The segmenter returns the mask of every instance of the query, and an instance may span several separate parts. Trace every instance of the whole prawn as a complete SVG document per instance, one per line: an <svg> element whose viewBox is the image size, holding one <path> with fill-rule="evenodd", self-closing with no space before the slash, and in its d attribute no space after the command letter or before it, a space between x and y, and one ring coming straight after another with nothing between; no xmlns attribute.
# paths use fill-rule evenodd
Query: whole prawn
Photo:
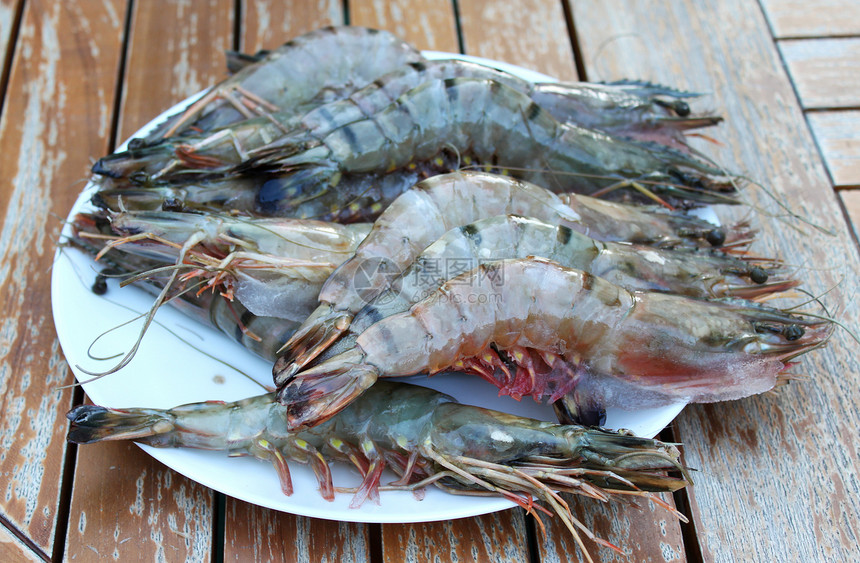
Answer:
<svg viewBox="0 0 860 563"><path fill-rule="evenodd" d="M340 99L318 106L303 114L291 110L242 121L206 134L188 135L144 147L138 147L102 158L94 167L94 172L113 178L124 177L131 173L156 181L191 182L196 177L226 170L253 156L258 151L266 152L278 147L298 144L303 135L307 141L319 140L339 128L374 115L411 89L431 80L465 77L492 80L523 93L560 121L596 129L623 136L656 141L686 151L684 130L715 125L721 118L714 116L690 116L689 107L682 101L666 102L663 97L686 95L669 89L641 85L634 88L629 84L533 83L497 69L463 60L429 60L408 63ZM116 187L123 184L103 179L104 186Z"/></svg>
<svg viewBox="0 0 860 563"><path fill-rule="evenodd" d="M449 231L428 247L382 291L354 315L347 332L314 361L322 361L352 347L358 335L379 320L403 312L438 289L441 284L486 262L504 259L540 257L554 261L565 268L576 268L631 290L657 291L700 298L740 297L746 299L770 296L798 285L797 281L781 276L778 264L738 258L715 251L699 252L672 251L626 244L598 242L561 225L553 225L531 218L506 215L481 220ZM285 373L275 381L283 383L288 361L282 358L274 369L277 374Z"/></svg>
<svg viewBox="0 0 860 563"><path fill-rule="evenodd" d="M625 187L658 199L691 200L706 203L735 203L733 184L719 180L725 172L690 156L661 145L617 138L598 131L561 123L520 92L493 81L460 78L427 82L403 95L393 104L374 115L335 130L315 145L309 146L303 136L298 144L273 148L270 154L258 154L236 168L239 174L257 174L269 171L285 175L283 184L271 186L279 192L261 191L258 197L263 201L290 201L281 194L301 185L302 197L315 197L351 179L405 168L413 163L432 160L446 148L557 191L596 192L606 193Z"/></svg>
<svg viewBox="0 0 860 563"><path fill-rule="evenodd" d="M310 106L318 104L367 84L379 76L408 62L422 61L423 57L418 51L389 32L360 27L340 26L322 28L295 38L279 48L262 55L254 64L247 65L225 80L215 86L189 108L169 118L137 145L146 144L181 133L192 126L197 130L207 131L259 115L266 117L276 111L290 111L302 113Z"/></svg>
<svg viewBox="0 0 860 563"><path fill-rule="evenodd" d="M370 224L342 225L309 220L247 218L227 215L166 212L128 212L109 215L108 219L114 235L109 237L106 248L115 248L122 245L127 251L185 269L182 280L208 279L206 287L218 289L231 298L235 295L245 306L259 314L301 320L308 312L307 307L325 280L341 262L348 258L370 230ZM88 232L88 225L99 219L80 214L76 220L77 229L83 237L105 237Z"/></svg>
<svg viewBox="0 0 860 563"><path fill-rule="evenodd" d="M615 547L593 536L574 516L556 491L571 492L601 501L624 495L640 496L666 507L651 491L674 491L688 484L675 447L657 441L595 428L552 424L462 404L439 392L402 383L381 382L336 417L316 428L296 433L287 427L284 408L269 394L230 403L218 402L193 403L168 410L134 408L112 409L89 405L78 406L66 415L72 423L67 438L72 443L85 444L108 440L132 440L158 447L186 447L228 451L231 456L248 455L274 463L284 495L293 493L288 460L310 465L318 481L321 495L330 501L336 492L327 459L344 461L364 476L350 506L357 507L367 498L377 499L380 488L416 489L432 484L457 494L501 495L533 512L532 497L545 504L563 522L590 560L580 538L580 532L608 547ZM387 466L400 475L399 481L381 488L382 469ZM681 478L654 470L681 470Z"/></svg>
<svg viewBox="0 0 860 563"><path fill-rule="evenodd" d="M458 370L480 374L512 396L550 397L551 402L567 395L572 416L596 417L607 406L634 408L679 402L710 402L735 399L771 389L797 356L825 344L832 330L831 322L790 314L742 300L708 302L669 294L630 291L579 270L567 269L545 259L491 261L451 280L409 310L380 320L356 337L354 347L293 376L279 392L278 399L286 405L290 427L297 428L321 422L344 407L380 377Z"/></svg>
<svg viewBox="0 0 860 563"><path fill-rule="evenodd" d="M704 240L724 243L728 234L706 222L678 214L657 213L611 202L597 202L586 196L562 196L569 206L549 191L534 185L503 176L477 172L461 172L429 178L397 198L376 221L372 230L355 251L355 255L340 266L325 283L319 295L320 305L285 345L285 361L291 366L281 371L276 381L278 385L315 357L347 329L354 314L384 289L394 276L403 271L425 248L451 229L468 225L480 219L499 215L516 214L564 226L597 240L630 242L668 246L711 245ZM730 231L727 238L733 241L738 237Z"/></svg>

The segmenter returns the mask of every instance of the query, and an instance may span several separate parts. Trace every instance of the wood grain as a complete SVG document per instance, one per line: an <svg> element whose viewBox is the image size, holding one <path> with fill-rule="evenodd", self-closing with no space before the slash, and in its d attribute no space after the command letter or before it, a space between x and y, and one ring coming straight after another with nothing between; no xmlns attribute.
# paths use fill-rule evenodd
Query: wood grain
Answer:
<svg viewBox="0 0 860 563"><path fill-rule="evenodd" d="M774 37L779 38L822 37L837 36L860 35L860 4L854 0L817 0L813 2L806 0L760 0L762 6L772 29Z"/></svg>
<svg viewBox="0 0 860 563"><path fill-rule="evenodd" d="M213 495L210 490L183 477L155 460L134 444L126 442L108 442L79 447L79 469L75 473L65 557L70 561L93 561L107 559L118 561L184 561L207 562L211 560L213 511Z"/></svg>
<svg viewBox="0 0 860 563"><path fill-rule="evenodd" d="M224 560L240 562L251 561L287 561L361 563L369 560L370 555L368 526L363 524L308 518L266 509L228 497L226 512L227 525L225 535Z"/></svg>
<svg viewBox="0 0 860 563"><path fill-rule="evenodd" d="M477 0L460 0L459 5L462 30L466 53L511 63L542 72L558 79L570 81L577 80L575 61L562 4L556 0L511 0L488 2Z"/></svg>
<svg viewBox="0 0 860 563"><path fill-rule="evenodd" d="M847 212L851 227L854 232L854 236L860 240L860 189L850 189L840 191L839 195Z"/></svg>
<svg viewBox="0 0 860 563"><path fill-rule="evenodd" d="M227 76L224 52L233 46L233 0L184 0L180 2L135 2L127 57L126 74L123 78L122 110L120 114L118 141L123 141L164 110Z"/></svg>
<svg viewBox="0 0 860 563"><path fill-rule="evenodd" d="M211 559L214 498L212 491L163 466L131 444L107 444L87 447L81 450L76 462L66 557L86 560L98 556L151 560L187 560L202 561ZM223 53L233 42L233 3L226 0L217 3L194 0L174 3L134 2L128 48L127 73L122 79L123 94L119 118L119 139L124 139L167 107L206 87L226 74Z"/></svg>
<svg viewBox="0 0 860 563"><path fill-rule="evenodd" d="M490 561L528 562L528 545L526 537L525 512L518 508L482 516L437 522L408 524L386 524L382 526L383 561L387 563L434 561L465 561L479 563Z"/></svg>
<svg viewBox="0 0 860 563"><path fill-rule="evenodd" d="M36 0L26 3L0 126L0 257L0 395L0 489L0 510L7 521L47 554L52 553L66 446L64 413L71 407L72 391L56 389L72 381L53 329L50 302L50 268L61 225L58 218L66 216L79 191L91 158L106 151L123 22L123 2L83 1L68 5Z"/></svg>
<svg viewBox="0 0 860 563"><path fill-rule="evenodd" d="M421 50L432 50L459 53L460 49L458 42L453 4L447 0L396 0L392 1L370 0L353 0L349 2L351 24L387 30Z"/></svg>
<svg viewBox="0 0 860 563"><path fill-rule="evenodd" d="M13 28L15 21L16 10L21 0L0 0L0 77L6 77L6 66L9 61L9 49L11 46L11 37ZM1 89L3 84L0 84Z"/></svg>
<svg viewBox="0 0 860 563"><path fill-rule="evenodd" d="M760 11L754 4L740 1L674 1L660 10L642 11L634 1L591 1L572 4L586 62L601 50L600 64L588 69L590 77L609 79L635 75L660 82L712 93L707 102L726 116L726 122L714 134L724 144L704 147L717 161L764 182L787 207L805 215L834 234L828 235L795 221L778 221L761 212L752 215L760 231L757 253L790 257L813 295L833 288L824 301L848 327L858 327L857 253L824 168ZM699 468L691 504L705 561L851 560L860 536L860 505L857 454L860 444L856 431L860 390L856 346L843 331L836 331L827 348L808 354L793 371L810 377L769 394L735 402L687 408L676 423L689 465ZM771 215L782 211L762 190L750 187L744 195ZM719 210L726 221L750 214L747 209Z"/></svg>
<svg viewBox="0 0 860 563"><path fill-rule="evenodd" d="M643 562L687 561L678 520L671 513L652 503L641 502L634 504L625 499L607 503L600 503L592 500L565 495L570 505L573 515L598 537L618 547L622 553L618 553L583 536L583 542L594 560L626 561L632 563ZM538 544L541 561L545 563L563 563L575 557L581 560L585 560L581 550L568 530L554 519L545 519L547 534ZM672 496L663 494L659 498L674 507Z"/></svg>
<svg viewBox="0 0 860 563"><path fill-rule="evenodd" d="M778 45L804 108L843 108L860 106L860 37L839 39L792 40L779 41Z"/></svg>
<svg viewBox="0 0 860 563"><path fill-rule="evenodd" d="M45 560L38 556L19 539L3 526L0 526L0 560L6 563L33 562L41 562Z"/></svg>
<svg viewBox="0 0 860 563"><path fill-rule="evenodd" d="M272 49L297 36L325 26L344 24L344 18L341 0L289 0L281 2L269 0L250 0L243 3L240 47L243 52L254 53L261 49Z"/></svg>
<svg viewBox="0 0 860 563"><path fill-rule="evenodd" d="M849 111L810 112L806 115L818 146L823 156L832 180L836 187L845 186L860 186L860 111Z"/></svg>

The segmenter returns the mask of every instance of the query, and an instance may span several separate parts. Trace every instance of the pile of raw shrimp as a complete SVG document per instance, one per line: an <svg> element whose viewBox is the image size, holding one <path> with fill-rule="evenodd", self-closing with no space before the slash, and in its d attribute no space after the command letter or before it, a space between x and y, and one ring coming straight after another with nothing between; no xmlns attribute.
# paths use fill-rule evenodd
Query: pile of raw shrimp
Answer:
<svg viewBox="0 0 860 563"><path fill-rule="evenodd" d="M387 486L417 489L431 482L453 490L501 494L531 509L534 496L562 518L574 535L582 531L557 489L597 498L677 489L687 483L673 446L600 429L607 407L636 409L673 403L729 400L767 391L785 378L792 359L827 342L832 326L819 318L768 307L760 302L798 286L778 260L747 255L754 231L746 224L720 227L685 211L706 204L736 204L736 178L686 143L687 131L719 124L718 116L694 114L688 103L697 95L641 82L599 84L528 81L495 68L461 60L431 60L389 33L346 26L322 29L294 39L275 51L230 56L231 76L94 167L94 211L77 215L70 245L82 248L157 296L153 308L180 301L195 308L205 320L273 363L275 394L244 402L162 412L160 419L84 406L71 413L74 442L132 438L163 446L188 445L243 452L275 462L284 492L291 492L287 459L313 464L326 498L335 490L322 469L330 458L348 460L363 477L354 505ZM476 375L496 385L500 394L552 403L561 425L524 420L458 405L403 384L377 382L381 378L454 371ZM208 409L232 420L193 438L183 417L214 416ZM592 454L571 447L573 431L591 433ZM259 409L274 413L279 428L257 428ZM382 466L401 475L395 484L380 484ZM515 427L554 433L552 438L516 434ZM132 362L132 351L107 374ZM498 436L517 444L494 444Z"/></svg>

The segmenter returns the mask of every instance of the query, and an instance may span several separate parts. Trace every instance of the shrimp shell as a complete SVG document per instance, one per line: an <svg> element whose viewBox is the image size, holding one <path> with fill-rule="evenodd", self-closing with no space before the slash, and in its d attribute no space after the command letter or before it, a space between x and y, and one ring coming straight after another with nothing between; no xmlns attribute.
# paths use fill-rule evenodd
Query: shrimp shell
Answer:
<svg viewBox="0 0 860 563"><path fill-rule="evenodd" d="M186 110L170 118L145 138L148 143L180 133L190 127L206 131L257 115L268 115L275 111L290 111L302 113L312 106L343 95L406 63L424 60L419 51L388 32L363 27L342 26L322 28L300 36L263 56L258 62L247 66L212 88L203 98Z"/></svg>
<svg viewBox="0 0 860 563"><path fill-rule="evenodd" d="M734 203L734 186L712 179L724 175L723 171L662 145L619 139L598 131L561 123L523 94L496 81L456 78L427 82L403 95L393 104L374 115L335 130L314 147L302 142L293 147L278 147L268 155L261 154L236 169L243 174L275 170L280 173L294 174L306 195L308 181L321 194L337 185L343 176L380 173L406 167L411 163L432 160L445 148L509 171L513 175L559 191L590 193L628 187L645 188L635 182L648 182L651 193L681 200L685 199L708 203ZM281 189L291 190L291 182L286 182Z"/></svg>
<svg viewBox="0 0 860 563"><path fill-rule="evenodd" d="M377 220L368 236L357 248L354 256L342 264L325 283L319 295L320 306L285 345L284 361L292 365L278 372L275 381L279 385L333 342L348 326L352 316L380 292L429 245L451 229L468 225L477 220L498 215L516 214L571 228L598 240L687 244L677 234L675 220L686 228L690 238L714 231L715 227L705 222L675 215L650 213L631 206L613 203L600 204L585 196L565 198L577 207L566 206L559 197L540 187L503 176L477 172L459 172L431 178L419 184L396 199Z"/></svg>
<svg viewBox="0 0 860 563"><path fill-rule="evenodd" d="M313 425L337 412L381 376L400 376L457 369L479 374L499 386L502 393L557 399L575 392L584 395L589 412L612 406L636 408L681 402L713 402L740 398L771 389L794 357L824 344L832 332L832 323L806 318L744 301L708 302L669 294L633 292L578 270L564 268L551 261L534 259L490 262L447 282L408 311L380 320L358 336L354 348L299 373L278 393L279 400L287 406L291 427Z"/></svg>
<svg viewBox="0 0 860 563"><path fill-rule="evenodd" d="M185 447L228 451L232 456L250 455L275 465L284 494L291 495L293 488L288 460L310 465L317 478L323 498L333 500L335 491L328 459L342 461L356 469L363 477L350 506L357 508L368 498L378 500L383 467L391 467L401 478L387 488L416 489L431 484L458 494L489 494L506 497L532 512L532 497L545 504L560 518L583 550L580 532L604 545L577 521L556 491L570 492L604 502L616 496L635 495L662 504L647 491L675 491L689 483L674 446L620 432L543 422L453 402L450 397L429 389L406 384L381 382L328 423L299 433L287 428L284 408L269 394L229 403L217 401L184 405L168 410L135 408L111 409L90 405L78 406L66 415L71 423L67 439L78 444L130 439L157 447ZM666 470L682 472L682 478L660 472Z"/></svg>

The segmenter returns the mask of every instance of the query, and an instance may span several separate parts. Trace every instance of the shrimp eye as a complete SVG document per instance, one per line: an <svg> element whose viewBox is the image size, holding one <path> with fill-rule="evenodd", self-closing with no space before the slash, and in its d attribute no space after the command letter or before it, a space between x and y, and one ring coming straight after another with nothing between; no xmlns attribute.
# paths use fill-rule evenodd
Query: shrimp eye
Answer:
<svg viewBox="0 0 860 563"><path fill-rule="evenodd" d="M763 269L759 267L754 267L750 270L749 274L752 281L757 284L761 284L765 283L768 279L768 273Z"/></svg>
<svg viewBox="0 0 860 563"><path fill-rule="evenodd" d="M795 324L786 326L782 331L782 334L787 340L792 341L798 340L800 338L804 335L805 331L803 328Z"/></svg>
<svg viewBox="0 0 860 563"><path fill-rule="evenodd" d="M128 141L128 150L132 151L141 149L146 147L147 145L146 141L142 138L133 138Z"/></svg>
<svg viewBox="0 0 860 563"><path fill-rule="evenodd" d="M99 295L103 295L107 292L108 286L107 288L106 278L102 274L98 274L95 279L92 285L91 289L94 294Z"/></svg>
<svg viewBox="0 0 860 563"><path fill-rule="evenodd" d="M678 100L672 104L672 108L678 116L683 117L690 115L691 111L689 106L686 102Z"/></svg>
<svg viewBox="0 0 860 563"><path fill-rule="evenodd" d="M708 243L715 247L721 246L725 242L726 236L725 232L721 229L711 229L706 235L706 239Z"/></svg>
<svg viewBox="0 0 860 563"><path fill-rule="evenodd" d="M167 197L162 203L161 207L162 211L171 212L181 212L184 207L183 201L176 197Z"/></svg>

